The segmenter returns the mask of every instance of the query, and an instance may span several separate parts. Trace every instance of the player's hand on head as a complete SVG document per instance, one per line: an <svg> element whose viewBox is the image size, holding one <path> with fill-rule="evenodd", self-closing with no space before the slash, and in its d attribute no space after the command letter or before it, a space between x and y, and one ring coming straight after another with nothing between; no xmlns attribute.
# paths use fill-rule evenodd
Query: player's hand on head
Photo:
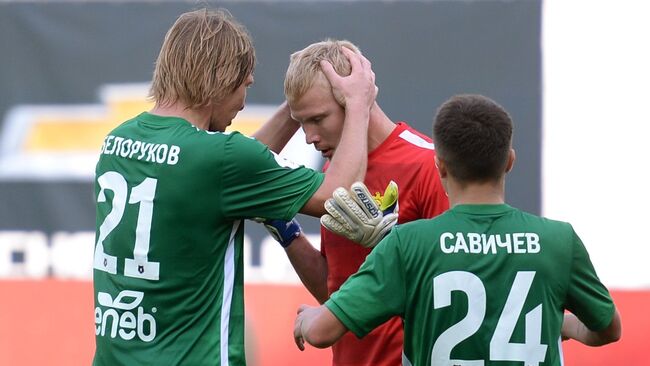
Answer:
<svg viewBox="0 0 650 366"><path fill-rule="evenodd" d="M351 65L351 74L347 76L340 76L334 69L330 62L323 60L320 63L321 68L331 85L333 94L338 103L345 108L354 104L363 106L370 108L373 104L378 93L378 88L375 84L375 74L372 69L370 61L362 55L358 54L346 47L342 47L342 51L348 59Z"/></svg>
<svg viewBox="0 0 650 366"><path fill-rule="evenodd" d="M383 197L377 200L372 196L365 185L360 182L354 183L349 191L341 187L335 190L332 197L325 202L325 208L328 213L321 217L321 223L326 229L360 244L365 247L371 248L378 244L397 222L398 216L398 188L396 183L391 181L386 188Z"/></svg>
<svg viewBox="0 0 650 366"><path fill-rule="evenodd" d="M268 219L256 218L255 221L262 223L270 234L283 248L287 248L302 232L302 229L299 223L295 218L289 221L280 219Z"/></svg>

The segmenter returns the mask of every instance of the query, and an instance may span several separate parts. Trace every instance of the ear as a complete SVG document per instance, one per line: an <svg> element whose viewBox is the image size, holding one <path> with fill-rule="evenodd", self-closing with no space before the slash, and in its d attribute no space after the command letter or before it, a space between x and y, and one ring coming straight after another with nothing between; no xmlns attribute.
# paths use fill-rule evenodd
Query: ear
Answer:
<svg viewBox="0 0 650 366"><path fill-rule="evenodd" d="M446 169L446 165L444 161L440 159L439 158L437 154L435 157L435 164L437 168L441 179L443 179L447 178L447 175L448 173Z"/></svg>
<svg viewBox="0 0 650 366"><path fill-rule="evenodd" d="M508 173L511 171L514 165L514 163L516 159L516 154L514 149L512 147L509 152L508 161L507 163L505 172Z"/></svg>

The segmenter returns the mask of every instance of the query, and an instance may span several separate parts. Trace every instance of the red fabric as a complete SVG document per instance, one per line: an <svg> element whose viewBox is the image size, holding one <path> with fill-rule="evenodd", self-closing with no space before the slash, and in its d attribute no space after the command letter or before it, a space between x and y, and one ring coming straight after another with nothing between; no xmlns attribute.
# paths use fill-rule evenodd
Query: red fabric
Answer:
<svg viewBox="0 0 650 366"><path fill-rule="evenodd" d="M436 216L448 208L448 201L440 180L434 161L435 153L432 149L418 146L413 142L422 144L431 143L431 139L413 129L401 121L384 142L369 154L365 183L371 194L383 193L390 180L394 180L398 185L399 193L399 223ZM349 332L333 346L333 366L384 366L401 365L401 358L403 337L401 320L396 316L360 340ZM367 256L370 250L328 231L321 226L321 252L327 258L328 268L328 290L330 294L337 290L349 276L356 272Z"/></svg>

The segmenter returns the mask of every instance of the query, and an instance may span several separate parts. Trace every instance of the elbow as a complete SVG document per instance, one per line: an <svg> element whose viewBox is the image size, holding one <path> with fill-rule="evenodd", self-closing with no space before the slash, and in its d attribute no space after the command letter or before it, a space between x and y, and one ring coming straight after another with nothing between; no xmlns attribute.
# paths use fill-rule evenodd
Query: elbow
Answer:
<svg viewBox="0 0 650 366"><path fill-rule="evenodd" d="M603 338L603 343L600 345L603 345L616 342L620 340L622 335L622 332L620 327L614 331L610 332L604 337Z"/></svg>
<svg viewBox="0 0 650 366"><path fill-rule="evenodd" d="M614 334L600 335L597 339L587 343L586 344L593 347L598 347L605 346L605 345L619 341L621 337L621 333L620 332L616 334Z"/></svg>
<svg viewBox="0 0 650 366"><path fill-rule="evenodd" d="M325 287L318 290L314 295L314 296L319 303L320 305L324 305L327 300L329 299L329 295L327 290L326 285L327 278L324 279Z"/></svg>
<svg viewBox="0 0 650 366"><path fill-rule="evenodd" d="M600 346L619 341L622 335L622 325L620 315L617 310L609 326L604 330L599 333L599 342L595 346Z"/></svg>
<svg viewBox="0 0 650 366"><path fill-rule="evenodd" d="M620 314L617 309L613 318L608 328L609 329L608 336L609 343L611 343L619 341L622 335L622 323L620 315Z"/></svg>
<svg viewBox="0 0 650 366"><path fill-rule="evenodd" d="M622 332L619 331L618 333L611 338L610 337L610 342L608 343L611 343L616 342L620 340L622 335Z"/></svg>

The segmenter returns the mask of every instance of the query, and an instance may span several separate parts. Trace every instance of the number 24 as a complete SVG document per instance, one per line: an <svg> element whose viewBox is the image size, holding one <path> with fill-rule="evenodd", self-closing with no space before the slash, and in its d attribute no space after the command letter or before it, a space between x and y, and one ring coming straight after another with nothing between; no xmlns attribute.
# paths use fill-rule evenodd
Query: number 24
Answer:
<svg viewBox="0 0 650 366"><path fill-rule="evenodd" d="M451 351L455 346L475 333L480 327L484 319L486 311L486 293L485 288L479 277L469 272L461 271L452 271L436 276L433 281L433 291L434 309L446 307L451 305L451 291L463 291L468 297L468 309L467 314L463 319L446 330L440 335L434 344L432 351L432 365L484 366L484 360L451 360ZM516 276L502 312L490 342L490 360L497 361L521 361L527 366L537 365L544 361L547 347L541 343L542 309L541 303L525 315L525 343L509 343L536 272L530 271L519 271Z"/></svg>

